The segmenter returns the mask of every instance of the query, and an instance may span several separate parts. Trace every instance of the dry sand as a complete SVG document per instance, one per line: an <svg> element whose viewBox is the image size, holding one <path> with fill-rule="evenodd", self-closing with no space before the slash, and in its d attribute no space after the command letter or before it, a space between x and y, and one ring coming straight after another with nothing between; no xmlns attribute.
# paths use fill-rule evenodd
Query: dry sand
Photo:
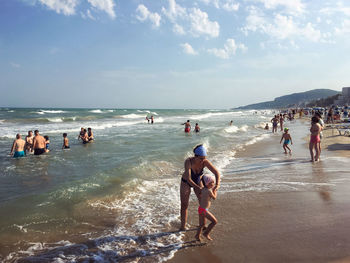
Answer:
<svg viewBox="0 0 350 263"><path fill-rule="evenodd" d="M195 262L209 262L213 263L220 262L350 262L350 187L345 184L339 184L332 190L326 188L313 191L279 192L256 192L252 191L220 194L217 201L213 204L211 210L220 222L214 229L212 235L215 241L207 242L178 251L170 262L174 263ZM339 136L337 132L327 128L324 132L322 156L341 156L350 157L349 151L350 147L350 137ZM280 138L280 134L248 147L237 154L237 158L247 158L268 155L277 151L283 152L278 143ZM195 234L194 229L197 224L198 217L196 212L197 204L192 202L189 213L189 222L193 229L186 233L186 241L192 241ZM293 147L293 154L305 156L305 160L309 160L309 153L305 143ZM336 177L338 174L329 174L328 170L323 174L322 170L317 170L317 176L324 177ZM308 129L305 123L305 136Z"/></svg>

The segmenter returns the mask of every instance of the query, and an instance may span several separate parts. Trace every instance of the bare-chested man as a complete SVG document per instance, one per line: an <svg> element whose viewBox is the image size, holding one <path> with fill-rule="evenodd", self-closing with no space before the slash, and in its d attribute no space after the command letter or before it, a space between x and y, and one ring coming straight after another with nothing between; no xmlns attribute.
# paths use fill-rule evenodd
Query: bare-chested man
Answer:
<svg viewBox="0 0 350 263"><path fill-rule="evenodd" d="M185 125L185 131L184 129L185 133L189 133L191 131L191 127L190 120L186 120L188 121L182 124Z"/></svg>
<svg viewBox="0 0 350 263"><path fill-rule="evenodd" d="M25 151L28 152L33 152L33 140L34 138L33 133L32 131L28 131L28 134L25 139L26 144L25 145Z"/></svg>
<svg viewBox="0 0 350 263"><path fill-rule="evenodd" d="M35 130L34 132L35 136L33 140L33 143L34 155L40 155L46 152L45 150L46 146L46 141L44 137L40 135L38 130Z"/></svg>
<svg viewBox="0 0 350 263"><path fill-rule="evenodd" d="M22 139L20 134L17 134L12 146L10 154L13 155L14 158L20 157L24 157L25 155L24 149L25 147L25 141Z"/></svg>

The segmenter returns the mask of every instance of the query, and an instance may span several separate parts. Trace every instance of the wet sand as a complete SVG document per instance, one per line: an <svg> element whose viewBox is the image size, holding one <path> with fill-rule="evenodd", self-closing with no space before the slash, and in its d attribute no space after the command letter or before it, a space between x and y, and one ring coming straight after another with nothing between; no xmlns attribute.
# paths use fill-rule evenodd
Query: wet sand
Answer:
<svg viewBox="0 0 350 263"><path fill-rule="evenodd" d="M207 243L204 239L202 246L192 247L178 251L170 262L174 263L193 262L350 262L350 196L350 184L344 183L326 185L328 181L333 182L349 176L350 166L345 162L345 169L333 172L335 168L331 166L333 156L350 157L349 152L343 149L350 146L350 137L339 136L331 130L324 130L322 161L316 163L308 163L310 157L305 138L308 134L308 127L306 122L297 132L291 124L291 133L294 143L292 147L293 152L291 156L286 155L286 161L296 159L309 168L305 171L308 179L319 186L296 191L269 191L263 192L249 191L221 193L213 204L211 210L219 221L211 236L215 240ZM237 153L237 158L256 159L266 156L279 156L284 154L279 142L281 133L249 147ZM194 200L190 205L189 222L193 230L197 224L196 202ZM195 230L186 232L186 241L194 240ZM232 180L230 175L224 174L222 184L229 184Z"/></svg>

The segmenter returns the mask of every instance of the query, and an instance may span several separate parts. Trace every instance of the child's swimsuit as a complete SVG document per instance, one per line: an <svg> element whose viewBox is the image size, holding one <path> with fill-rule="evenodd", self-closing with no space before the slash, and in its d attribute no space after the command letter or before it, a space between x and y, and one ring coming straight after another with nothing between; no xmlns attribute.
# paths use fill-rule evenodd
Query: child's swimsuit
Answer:
<svg viewBox="0 0 350 263"><path fill-rule="evenodd" d="M14 158L21 157L25 157L26 156L24 151L15 151L13 156Z"/></svg>
<svg viewBox="0 0 350 263"><path fill-rule="evenodd" d="M198 208L198 214L200 215L204 215L205 216L208 211L208 209L206 208L202 208L200 205Z"/></svg>
<svg viewBox="0 0 350 263"><path fill-rule="evenodd" d="M185 130L186 133L189 133L190 132L190 128L188 127L186 127Z"/></svg>
<svg viewBox="0 0 350 263"><path fill-rule="evenodd" d="M284 144L287 145L289 144L290 140L289 139L285 139Z"/></svg>
<svg viewBox="0 0 350 263"><path fill-rule="evenodd" d="M46 149L49 149L49 144L51 143L46 143Z"/></svg>

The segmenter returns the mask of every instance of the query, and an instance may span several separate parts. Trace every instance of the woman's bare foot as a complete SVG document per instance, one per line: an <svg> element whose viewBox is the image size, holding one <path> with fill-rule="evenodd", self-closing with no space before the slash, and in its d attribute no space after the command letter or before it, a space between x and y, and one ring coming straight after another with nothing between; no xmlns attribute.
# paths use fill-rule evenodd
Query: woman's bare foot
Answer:
<svg viewBox="0 0 350 263"><path fill-rule="evenodd" d="M201 241L200 236L196 234L195 237L195 238L197 241Z"/></svg>
<svg viewBox="0 0 350 263"><path fill-rule="evenodd" d="M203 233L203 236L207 238L208 240L212 241L213 240L209 235L208 233Z"/></svg>

